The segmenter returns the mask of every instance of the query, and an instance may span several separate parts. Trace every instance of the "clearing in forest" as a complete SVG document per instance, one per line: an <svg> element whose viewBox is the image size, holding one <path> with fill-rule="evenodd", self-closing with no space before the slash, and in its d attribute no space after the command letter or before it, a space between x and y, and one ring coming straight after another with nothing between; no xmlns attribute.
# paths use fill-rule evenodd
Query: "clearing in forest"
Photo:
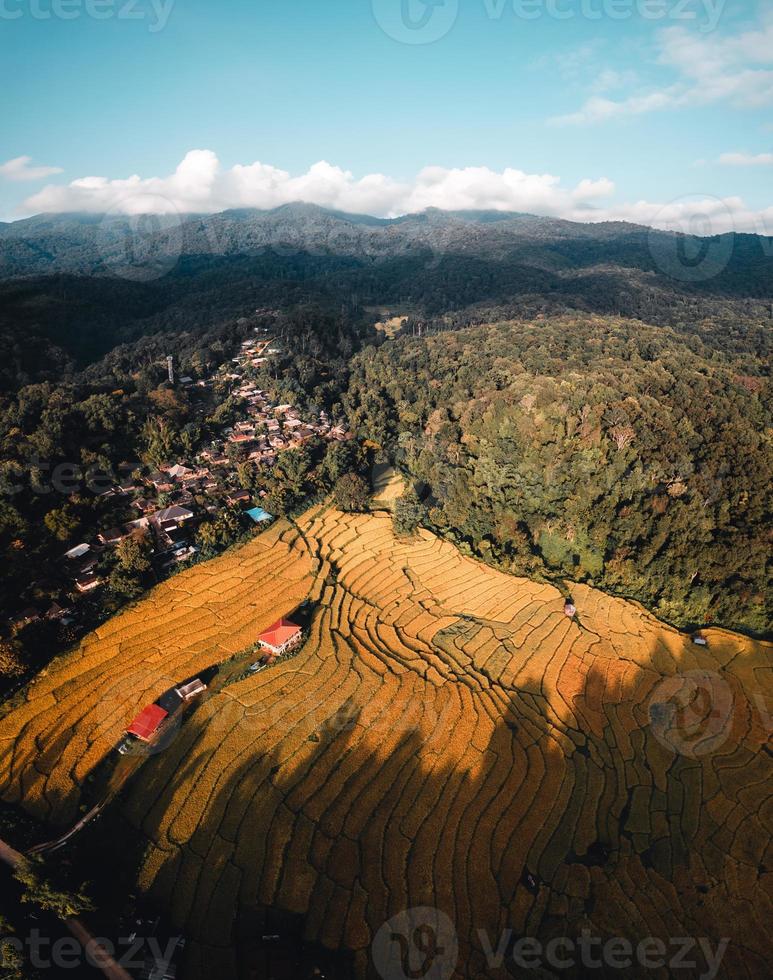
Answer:
<svg viewBox="0 0 773 980"><path fill-rule="evenodd" d="M373 465L371 477L373 492L373 508L389 510L393 507L395 500L401 496L405 488L405 483L401 474L391 465L387 463Z"/></svg>

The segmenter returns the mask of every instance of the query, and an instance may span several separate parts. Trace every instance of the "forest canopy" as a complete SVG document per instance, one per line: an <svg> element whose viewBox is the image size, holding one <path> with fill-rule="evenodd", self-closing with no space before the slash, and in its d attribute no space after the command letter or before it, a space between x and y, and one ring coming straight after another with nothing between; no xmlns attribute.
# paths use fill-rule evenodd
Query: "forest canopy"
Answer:
<svg viewBox="0 0 773 980"><path fill-rule="evenodd" d="M434 528L484 558L517 573L585 581L613 592L637 598L665 619L687 626L709 622L762 633L770 628L771 458L770 387L755 356L724 352L687 333L620 319L576 315L488 325L421 338L405 336L376 349L366 348L354 359L347 403L354 430L391 451L404 469L424 486L428 520Z"/></svg>

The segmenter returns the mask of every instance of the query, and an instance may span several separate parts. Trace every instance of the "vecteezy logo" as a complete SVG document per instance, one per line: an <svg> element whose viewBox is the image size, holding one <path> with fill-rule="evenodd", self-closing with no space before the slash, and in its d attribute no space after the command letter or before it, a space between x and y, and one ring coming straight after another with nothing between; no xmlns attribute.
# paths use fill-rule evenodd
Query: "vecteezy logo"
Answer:
<svg viewBox="0 0 773 980"><path fill-rule="evenodd" d="M374 966L383 980L449 980L453 974L458 958L458 943L455 929L449 917L441 911L432 907L416 907L404 911L394 916L384 923L375 935L372 945L372 957Z"/></svg>
<svg viewBox="0 0 773 980"><path fill-rule="evenodd" d="M352 731L355 727L359 718L359 711L356 706L349 702L344 702L333 714L324 720L322 727L325 732L330 735L335 735L344 732Z"/></svg>
<svg viewBox="0 0 773 980"><path fill-rule="evenodd" d="M377 22L385 34L399 42L407 44L426 44L434 42L445 36L452 28L456 20L458 12L458 0L372 0L373 12Z"/></svg>
<svg viewBox="0 0 773 980"><path fill-rule="evenodd" d="M670 226L673 231L662 231L655 227L651 228L648 237L648 248L657 267L669 277L684 282L704 282L717 276L726 268L732 256L735 243L733 228L733 215L725 202L715 198L697 195L689 195L672 201L663 207L654 220L655 226Z"/></svg>
<svg viewBox="0 0 773 980"><path fill-rule="evenodd" d="M722 746L729 736L734 706L733 692L728 683L714 671L692 670L685 673L665 678L656 685L649 703L650 728L656 739L671 751L692 758L698 758L715 751Z"/></svg>
<svg viewBox="0 0 773 980"><path fill-rule="evenodd" d="M124 209L125 201L119 202L103 216L97 230L96 243L103 267L112 275L132 281L145 282L161 278L175 267L182 252L183 238L181 216L170 200L159 195L147 194L130 202L134 212L128 214Z"/></svg>

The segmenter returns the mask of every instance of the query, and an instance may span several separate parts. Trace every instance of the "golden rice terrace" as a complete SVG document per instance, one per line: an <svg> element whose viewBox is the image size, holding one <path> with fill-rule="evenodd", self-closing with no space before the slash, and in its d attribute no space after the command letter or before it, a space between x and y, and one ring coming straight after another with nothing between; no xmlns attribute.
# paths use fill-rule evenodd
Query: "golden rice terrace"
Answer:
<svg viewBox="0 0 773 980"><path fill-rule="evenodd" d="M512 976L491 962L481 932L495 945L505 929L532 937L578 936L585 927L603 937L729 937L720 976L759 979L773 962L770 762L771 646L719 630L706 630L707 646L698 646L636 605L579 585L571 589L578 616L564 615L564 598L555 588L507 576L461 555L426 531L413 540L396 540L387 515L353 515L317 508L292 525L283 521L239 551L184 572L87 638L31 685L26 702L0 721L0 793L54 824L68 825L77 817L85 777L116 743L135 713L173 683L250 646L265 627L309 597L315 605L308 638L297 655L223 689L199 706L166 750L146 761L120 804L150 842L139 883L170 909L173 921L189 938L186 978L238 977L241 966L233 925L238 909L259 904L304 915L307 939L352 953L359 977L379 977L371 943L384 921L408 908L431 906L450 916L459 942L454 978Z"/></svg>

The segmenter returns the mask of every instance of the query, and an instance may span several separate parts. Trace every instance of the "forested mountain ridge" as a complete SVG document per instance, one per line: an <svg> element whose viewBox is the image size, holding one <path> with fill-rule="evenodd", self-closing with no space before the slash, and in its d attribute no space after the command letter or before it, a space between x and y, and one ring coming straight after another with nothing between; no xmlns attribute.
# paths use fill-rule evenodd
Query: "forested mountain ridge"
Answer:
<svg viewBox="0 0 773 980"><path fill-rule="evenodd" d="M609 591L639 599L661 617L684 626L710 622L760 632L771 629L771 489L773 475L769 381L758 374L754 358L721 354L695 337L620 319L569 316L481 326L426 338L403 337L355 357L346 403L354 429L387 449L426 490L424 523L477 555L515 573L585 581Z"/></svg>
<svg viewBox="0 0 773 980"><path fill-rule="evenodd" d="M70 375L108 353L115 345L169 330L203 329L255 307L288 308L299 303L353 309L384 305L411 310L421 319L452 316L457 324L481 322L494 307L502 318L581 311L638 318L646 322L700 330L704 321L727 324L727 339L742 349L761 349L760 335L773 310L773 254L766 239L739 235L700 240L621 223L582 224L547 218L491 212L426 212L391 220L340 214L309 205L289 205L270 212L231 211L209 216L187 216L179 226L173 218L132 219L94 215L44 215L0 227L0 337L7 355L0 370L0 389L12 390L22 384Z"/></svg>
<svg viewBox="0 0 773 980"><path fill-rule="evenodd" d="M452 256L560 274L606 266L647 272L699 293L773 297L773 244L770 239L752 235L723 235L701 239L623 222L580 222L504 212L448 212L435 209L391 219L340 213L300 202L265 211L243 208L210 215L151 216L43 215L0 226L0 277L61 273L110 276L125 263L127 254L140 261L149 257L171 263L185 256L230 258L259 255L269 249L286 256L297 253L356 258L362 265L431 253L436 262Z"/></svg>

